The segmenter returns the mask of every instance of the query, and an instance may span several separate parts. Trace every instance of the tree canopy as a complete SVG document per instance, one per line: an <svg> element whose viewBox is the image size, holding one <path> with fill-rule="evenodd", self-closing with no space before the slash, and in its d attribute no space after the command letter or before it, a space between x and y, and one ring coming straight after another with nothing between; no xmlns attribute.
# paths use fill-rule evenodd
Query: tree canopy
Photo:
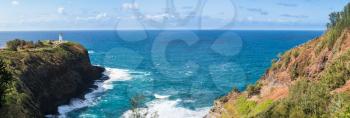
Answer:
<svg viewBox="0 0 350 118"><path fill-rule="evenodd" d="M2 102L4 97L5 91L7 87L12 80L12 75L8 70L6 65L4 61L0 59L0 102L1 100L0 105L1 108L3 102Z"/></svg>

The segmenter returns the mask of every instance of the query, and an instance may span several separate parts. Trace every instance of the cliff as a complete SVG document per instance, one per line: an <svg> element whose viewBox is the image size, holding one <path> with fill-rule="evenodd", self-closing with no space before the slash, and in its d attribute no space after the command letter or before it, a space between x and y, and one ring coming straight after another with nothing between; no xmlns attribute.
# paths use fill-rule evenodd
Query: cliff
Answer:
<svg viewBox="0 0 350 118"><path fill-rule="evenodd" d="M4 105L0 109L1 117L12 117L16 118L35 117L42 117L46 114L52 114L57 113L57 106L68 103L71 98L78 97L84 93L87 89L93 85L93 81L102 77L103 68L98 67L91 65L87 51L83 46L71 42L57 43L48 42L52 44L47 44L39 48L35 48L13 51L4 49L0 51L0 59L4 60L8 65L8 67L12 74L15 80L6 91L5 98L3 101Z"/></svg>
<svg viewBox="0 0 350 118"><path fill-rule="evenodd" d="M347 5L344 11L336 13L336 21L329 25L328 29L323 36L312 40L306 43L281 54L277 60L272 60L273 64L256 84L248 86L246 90L241 92L236 90L216 101L214 106L207 117L222 117L226 118L255 117L269 118L290 117L300 118L307 117L349 117L350 113L349 109L350 107L350 50L350 5Z"/></svg>

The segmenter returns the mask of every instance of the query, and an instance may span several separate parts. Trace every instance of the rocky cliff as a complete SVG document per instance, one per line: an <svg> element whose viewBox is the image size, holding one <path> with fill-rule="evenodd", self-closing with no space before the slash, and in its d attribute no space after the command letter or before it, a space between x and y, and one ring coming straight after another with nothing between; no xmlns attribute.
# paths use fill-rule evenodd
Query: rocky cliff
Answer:
<svg viewBox="0 0 350 118"><path fill-rule="evenodd" d="M278 59L274 60L272 65L255 85L248 86L246 90L241 92L236 90L216 101L214 106L207 117L239 118L244 117L282 118L291 117L299 118L308 117L350 117L350 80L350 18L350 4L341 12L335 13L336 21L332 22L323 36L312 40L304 44L290 50L280 55Z"/></svg>
<svg viewBox="0 0 350 118"><path fill-rule="evenodd" d="M52 44L46 47L15 51L3 50L0 51L0 58L4 60L9 65L9 69L13 74L15 81L7 91L6 94L5 104L0 110L1 117L12 117L16 118L31 117L42 117L46 114L52 114L57 113L57 106L67 103L72 98L83 94L93 84L94 80L101 78L103 70L105 69L91 65L87 50L82 46L78 44L70 42Z"/></svg>

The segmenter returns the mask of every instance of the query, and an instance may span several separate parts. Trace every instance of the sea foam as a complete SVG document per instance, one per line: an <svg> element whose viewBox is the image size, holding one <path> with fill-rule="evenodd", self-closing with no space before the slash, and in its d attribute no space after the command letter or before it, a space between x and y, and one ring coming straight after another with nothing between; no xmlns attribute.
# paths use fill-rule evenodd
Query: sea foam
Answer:
<svg viewBox="0 0 350 118"><path fill-rule="evenodd" d="M171 96L169 95L164 95L154 94L154 97L158 99L162 99L169 98Z"/></svg>
<svg viewBox="0 0 350 118"><path fill-rule="evenodd" d="M105 80L106 81L100 80L96 80L94 84L95 85L98 87L91 92L84 95L84 99L76 98L72 99L68 105L63 105L58 107L59 116L51 115L46 115L46 117L50 117L55 118L57 117L62 118L66 118L66 114L74 110L86 107L95 105L97 102L97 101L101 94L99 93L102 93L108 90L113 89L113 82L120 81L127 81L132 79L132 78L129 72L131 72L128 70L112 68L106 68L105 72L103 73L106 77L107 75L109 79Z"/></svg>
<svg viewBox="0 0 350 118"><path fill-rule="evenodd" d="M159 118L202 118L208 113L210 109L209 107L196 109L197 110L193 110L178 106L178 104L183 100L178 99L176 100L162 99L158 98L146 104L147 106L147 110L146 108L142 108L138 109L141 113L148 113L146 117L146 118L150 118L156 114ZM133 111L129 110L128 111L124 113L122 117L125 118L130 118L132 114L132 112ZM163 98L165 97L160 97Z"/></svg>
<svg viewBox="0 0 350 118"><path fill-rule="evenodd" d="M118 81L125 81L130 80L132 79L132 75L131 77L129 70L120 69L112 68L106 68L106 72L105 70L104 75L108 76L109 78L108 80L104 81L102 87L106 90L113 89L113 82Z"/></svg>
<svg viewBox="0 0 350 118"><path fill-rule="evenodd" d="M89 54L93 54L96 53L92 50L89 50L88 52Z"/></svg>

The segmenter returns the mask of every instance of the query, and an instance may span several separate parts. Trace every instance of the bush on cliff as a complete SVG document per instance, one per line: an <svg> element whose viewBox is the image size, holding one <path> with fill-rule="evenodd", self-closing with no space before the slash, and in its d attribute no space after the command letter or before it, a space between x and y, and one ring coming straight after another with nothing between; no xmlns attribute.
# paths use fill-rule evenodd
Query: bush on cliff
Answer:
<svg viewBox="0 0 350 118"><path fill-rule="evenodd" d="M15 39L11 41L8 41L6 44L7 49L13 51L17 51L23 49L37 48L44 47L45 45L44 43L40 41L40 40L35 43L32 41L27 41L19 39Z"/></svg>
<svg viewBox="0 0 350 118"><path fill-rule="evenodd" d="M350 51L348 51L334 61L333 64L328 67L325 71L321 78L321 83L322 83L328 86L329 88L334 89L339 87L345 84L350 78L350 61L349 63L350 57Z"/></svg>
<svg viewBox="0 0 350 118"><path fill-rule="evenodd" d="M262 85L259 83L255 84L257 85L248 85L246 91L247 89L248 96L251 97L252 96L260 93L260 90Z"/></svg>
<svg viewBox="0 0 350 118"><path fill-rule="evenodd" d="M330 23L327 24L328 29L326 35L327 39L322 41L320 45L317 50L323 49L326 45L328 49L333 49L333 47L336 41L336 39L340 37L342 32L345 29L349 27L350 27L350 3L348 3L344 8L344 10L339 12L334 12L329 15L330 17Z"/></svg>
<svg viewBox="0 0 350 118"><path fill-rule="evenodd" d="M5 65L4 61L0 59L0 108L3 104L3 103L5 96L5 92L8 87L9 83L11 82L13 78L12 79L12 74L7 70L7 66Z"/></svg>
<svg viewBox="0 0 350 118"><path fill-rule="evenodd" d="M324 85L317 82L309 81L305 79L301 79L296 82L295 85L291 86L288 97L285 99L279 101L275 101L275 103L273 104L269 104L271 105L269 110L264 111L259 114L258 117L266 118L267 117L278 118L276 117L287 118L297 118L320 117L329 117L330 115L330 111L329 109L331 105L331 101L333 98L330 93L330 90L325 86Z"/></svg>

